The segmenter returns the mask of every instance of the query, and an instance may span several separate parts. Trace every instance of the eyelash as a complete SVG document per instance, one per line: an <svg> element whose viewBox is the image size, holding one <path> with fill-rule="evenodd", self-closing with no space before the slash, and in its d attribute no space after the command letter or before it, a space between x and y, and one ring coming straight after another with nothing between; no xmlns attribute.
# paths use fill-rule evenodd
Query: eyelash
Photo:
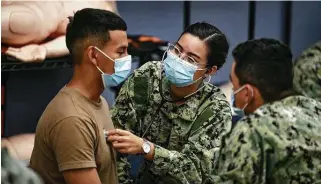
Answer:
<svg viewBox="0 0 321 184"><path fill-rule="evenodd" d="M196 62L198 63L198 61L196 57L192 56L189 57L192 57L195 61ZM177 45L177 46L181 52L183 49L181 46Z"/></svg>

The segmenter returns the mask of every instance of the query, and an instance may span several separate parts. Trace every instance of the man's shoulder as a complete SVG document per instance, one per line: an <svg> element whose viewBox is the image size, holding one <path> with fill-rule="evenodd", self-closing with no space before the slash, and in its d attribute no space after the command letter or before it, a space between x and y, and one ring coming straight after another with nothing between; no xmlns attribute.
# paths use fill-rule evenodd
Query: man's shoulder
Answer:
<svg viewBox="0 0 321 184"><path fill-rule="evenodd" d="M321 108L321 102L318 101L311 98L300 95L293 95L274 102L268 103L262 106L256 110L254 114L260 116L284 117L286 118L290 116L300 116L300 115L312 110ZM313 112L318 114L318 111Z"/></svg>
<svg viewBox="0 0 321 184"><path fill-rule="evenodd" d="M287 130L293 127L297 127L306 126L305 122L310 122L311 126L321 121L321 103L313 99L307 97L301 96L291 96L281 100L263 105L259 108L253 113L241 119L237 124L246 124L251 128L258 130L267 131L278 131L281 129Z"/></svg>
<svg viewBox="0 0 321 184"><path fill-rule="evenodd" d="M253 140L248 144L257 144L258 142L272 146L283 146L287 148L297 146L310 147L309 149L321 144L321 138L320 134L321 128L321 107L319 102L311 100L305 97L296 96L298 97L289 97L275 103L268 104L258 110L254 113L243 118L238 122L231 132L230 138L234 141L238 141L238 135L245 136ZM283 152L283 149L276 150Z"/></svg>
<svg viewBox="0 0 321 184"><path fill-rule="evenodd" d="M45 110L44 113L50 113L48 114L55 113L61 113L61 115L70 113L70 110L73 110L75 107L73 98L73 94L67 91L64 88L60 90L54 98L50 101Z"/></svg>
<svg viewBox="0 0 321 184"><path fill-rule="evenodd" d="M71 94L67 89L62 88L57 94L49 103L43 112L40 118L38 123L40 124L44 122L48 125L51 124L55 124L66 118L71 117L78 117L87 120L85 116L83 114L79 113L79 108L75 102L76 97L75 99L72 92Z"/></svg>

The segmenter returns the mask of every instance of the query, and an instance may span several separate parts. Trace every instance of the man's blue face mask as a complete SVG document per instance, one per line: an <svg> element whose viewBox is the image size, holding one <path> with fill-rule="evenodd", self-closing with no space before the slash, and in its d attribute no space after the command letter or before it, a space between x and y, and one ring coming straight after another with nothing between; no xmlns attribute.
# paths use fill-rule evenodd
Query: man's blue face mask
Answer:
<svg viewBox="0 0 321 184"><path fill-rule="evenodd" d="M113 60L106 54L102 51L96 47L94 48L97 50L110 60L114 62L114 67L115 73L111 74L112 75L104 73L98 66L96 66L99 71L101 72L103 84L105 88L108 87L113 87L117 86L123 82L129 75L131 71L131 67L132 61L131 55L128 55L124 57Z"/></svg>
<svg viewBox="0 0 321 184"><path fill-rule="evenodd" d="M241 118L245 116L244 110L241 109L235 106L235 97L233 93L231 94L231 98L232 114L232 122L236 122L241 119Z"/></svg>
<svg viewBox="0 0 321 184"><path fill-rule="evenodd" d="M233 118L233 122L235 122L244 117L245 115L244 109L248 106L249 102L248 101L242 109L241 109L237 107L236 108L235 101L235 95L241 91L245 88L245 85L244 85L241 87L233 93L231 95L232 112ZM253 97L253 90L251 90L252 94L252 99Z"/></svg>

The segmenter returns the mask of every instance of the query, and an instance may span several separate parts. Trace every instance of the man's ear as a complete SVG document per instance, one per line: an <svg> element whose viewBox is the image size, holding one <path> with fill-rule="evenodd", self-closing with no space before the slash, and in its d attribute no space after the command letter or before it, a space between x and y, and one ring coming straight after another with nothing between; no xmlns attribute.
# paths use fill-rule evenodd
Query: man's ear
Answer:
<svg viewBox="0 0 321 184"><path fill-rule="evenodd" d="M96 66L98 66L97 57L98 59L98 54L94 46L89 46L86 50L86 52L90 62L91 62Z"/></svg>
<svg viewBox="0 0 321 184"><path fill-rule="evenodd" d="M245 94L249 97L247 98L254 98L255 89L257 89L257 88L249 84L247 84L245 85L247 89L247 93Z"/></svg>
<svg viewBox="0 0 321 184"><path fill-rule="evenodd" d="M208 68L206 73L207 75L211 75L216 74L217 70L217 66L213 66L210 68Z"/></svg>

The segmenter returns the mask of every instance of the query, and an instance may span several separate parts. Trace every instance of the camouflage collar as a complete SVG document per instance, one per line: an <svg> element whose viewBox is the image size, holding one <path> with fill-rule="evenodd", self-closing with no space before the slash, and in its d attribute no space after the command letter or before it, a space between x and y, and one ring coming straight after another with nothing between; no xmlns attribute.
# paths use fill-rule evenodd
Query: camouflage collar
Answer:
<svg viewBox="0 0 321 184"><path fill-rule="evenodd" d="M187 98L185 102L181 104L172 103L170 102L166 102L161 110L167 115L169 119L174 119L179 118L183 119L187 121L194 121L197 115L199 107L202 105L204 97L209 95L211 90L214 86L212 84L208 83L204 83L205 87L191 96L192 97ZM171 99L171 95L168 89L170 88L170 84L168 80L166 79L164 75L163 74L162 83L162 88L164 97L168 99Z"/></svg>
<svg viewBox="0 0 321 184"><path fill-rule="evenodd" d="M257 109L254 113L255 114L263 115L266 110L269 109L277 109L281 107L284 111L285 107L289 107L291 106L295 107L312 108L311 110L315 111L316 109L313 107L319 106L320 108L321 104L321 103L316 100L313 99L305 96L299 95L292 95L294 96L289 96L280 100L268 103L263 105ZM319 111L320 115L321 113L321 109L317 109Z"/></svg>

